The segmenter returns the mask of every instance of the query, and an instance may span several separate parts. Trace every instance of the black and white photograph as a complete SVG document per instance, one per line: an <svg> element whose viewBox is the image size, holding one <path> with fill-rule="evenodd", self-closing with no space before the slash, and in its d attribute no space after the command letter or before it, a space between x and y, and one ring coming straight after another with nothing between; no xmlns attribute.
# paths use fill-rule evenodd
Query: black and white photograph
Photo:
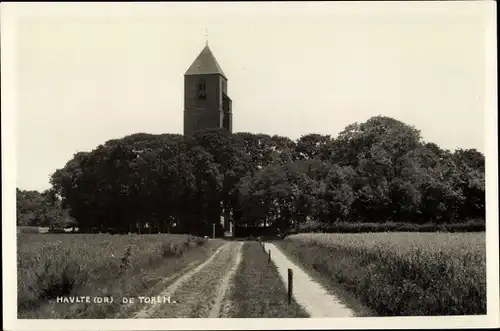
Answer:
<svg viewBox="0 0 500 331"><path fill-rule="evenodd" d="M237 2L1 3L2 78L2 201L3 301L6 330L142 330L408 328L499 327L498 182L496 28L496 2L484 1L345 2Z"/></svg>

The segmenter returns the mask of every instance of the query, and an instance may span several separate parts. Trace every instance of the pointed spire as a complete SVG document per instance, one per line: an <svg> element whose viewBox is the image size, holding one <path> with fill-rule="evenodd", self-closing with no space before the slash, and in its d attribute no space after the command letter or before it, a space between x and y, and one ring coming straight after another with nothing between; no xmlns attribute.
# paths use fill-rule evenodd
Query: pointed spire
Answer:
<svg viewBox="0 0 500 331"><path fill-rule="evenodd" d="M206 46L208 46L208 30L209 29L205 28L205 34L206 42Z"/></svg>
<svg viewBox="0 0 500 331"><path fill-rule="evenodd" d="M190 75L211 74L219 74L225 77L225 75L210 49L207 44L186 72L185 75Z"/></svg>

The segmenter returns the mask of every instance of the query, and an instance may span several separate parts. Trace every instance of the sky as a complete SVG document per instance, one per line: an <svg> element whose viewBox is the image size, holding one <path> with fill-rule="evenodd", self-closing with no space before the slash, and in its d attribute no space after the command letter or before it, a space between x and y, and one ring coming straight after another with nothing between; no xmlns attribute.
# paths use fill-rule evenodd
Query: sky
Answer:
<svg viewBox="0 0 500 331"><path fill-rule="evenodd" d="M307 133L329 134L334 137L348 125L355 122L364 122L376 115L389 116L420 129L424 140L436 143L444 149L475 148L484 153L487 116L485 98L488 71L485 11L449 3L346 3L234 3L149 3L47 5L43 8L32 5L14 20L14 58L16 185L22 189L44 190L50 187L49 176L80 151L89 151L109 140L140 132L153 133L183 133L183 75L205 45L207 29L209 46L228 79L228 93L233 101L233 131L276 134L296 139Z"/></svg>

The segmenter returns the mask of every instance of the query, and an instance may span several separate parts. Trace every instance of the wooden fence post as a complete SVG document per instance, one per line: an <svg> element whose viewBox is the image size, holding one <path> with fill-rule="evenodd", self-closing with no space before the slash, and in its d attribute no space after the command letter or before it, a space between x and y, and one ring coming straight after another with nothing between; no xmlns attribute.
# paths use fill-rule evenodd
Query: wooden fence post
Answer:
<svg viewBox="0 0 500 331"><path fill-rule="evenodd" d="M293 291L293 271L292 269L288 269L288 304L292 303L291 302Z"/></svg>

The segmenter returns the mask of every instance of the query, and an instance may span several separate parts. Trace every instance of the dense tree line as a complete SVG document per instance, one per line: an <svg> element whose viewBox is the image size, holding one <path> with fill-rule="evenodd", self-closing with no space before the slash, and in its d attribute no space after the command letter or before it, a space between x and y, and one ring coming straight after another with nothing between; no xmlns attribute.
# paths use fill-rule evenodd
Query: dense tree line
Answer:
<svg viewBox="0 0 500 331"><path fill-rule="evenodd" d="M42 192L34 190L21 190L16 187L16 204L17 226L30 226L56 228L70 227L76 225L75 221L70 216L67 209L63 209L61 201L56 195L54 191L49 189Z"/></svg>
<svg viewBox="0 0 500 331"><path fill-rule="evenodd" d="M221 129L204 130L187 137L174 134L157 135L140 133L109 141L90 152L79 152L62 168L56 171L51 178L54 193L61 198L62 208L67 208L82 230L114 228L121 232L136 231L147 228L162 232L173 230L198 234L211 233L212 223L219 223L223 213L238 224L263 225L292 231L306 222L329 224L340 222L367 222L454 223L474 219L485 219L485 201L484 156L474 149L449 151L441 149L435 144L422 141L419 130L391 118L379 116L365 122L349 125L335 138L326 135L308 134L294 141L286 137L247 133L230 134Z"/></svg>

